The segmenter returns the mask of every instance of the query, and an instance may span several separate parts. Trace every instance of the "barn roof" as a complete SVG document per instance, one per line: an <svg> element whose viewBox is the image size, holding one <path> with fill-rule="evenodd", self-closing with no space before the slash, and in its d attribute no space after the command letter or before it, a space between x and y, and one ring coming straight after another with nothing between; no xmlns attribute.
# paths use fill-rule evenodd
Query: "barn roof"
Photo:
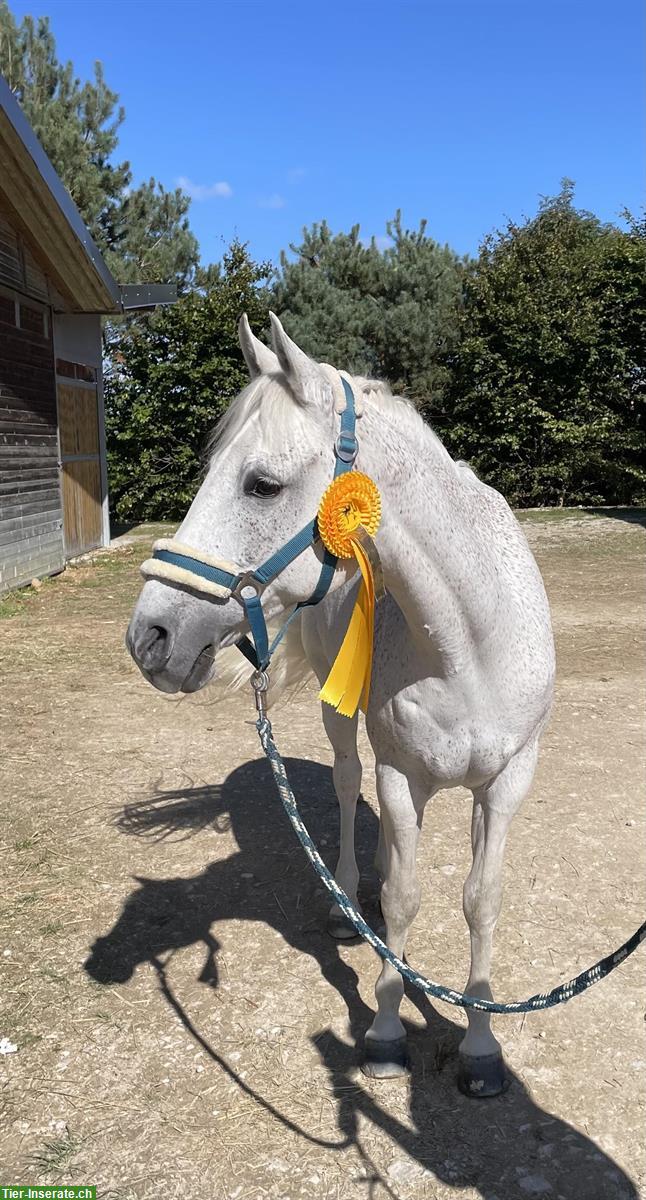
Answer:
<svg viewBox="0 0 646 1200"><path fill-rule="evenodd" d="M0 74L0 200L7 208L13 225L20 230L65 303L65 311L114 314L130 309L172 302L176 297L176 288L165 285L119 285L110 272L69 194L48 158L5 79Z"/></svg>

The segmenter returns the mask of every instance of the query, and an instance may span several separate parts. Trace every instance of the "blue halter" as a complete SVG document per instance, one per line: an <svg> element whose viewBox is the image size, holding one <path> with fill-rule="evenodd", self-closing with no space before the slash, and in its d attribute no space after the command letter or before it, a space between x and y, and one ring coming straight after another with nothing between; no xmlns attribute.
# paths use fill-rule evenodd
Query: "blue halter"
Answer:
<svg viewBox="0 0 646 1200"><path fill-rule="evenodd" d="M338 559L325 548L319 579L313 592L307 600L298 603L270 645L261 599L263 589L306 549L318 540L317 518L313 519L306 526L256 569L236 574L191 556L167 549L154 550L152 558L182 569L201 579L228 589L241 603L250 629L251 639L244 635L235 643L256 670L263 671L268 667L272 655L294 617L304 608L318 604L325 596L331 584ZM358 443L355 432L356 418L355 402L352 388L345 378L341 377L347 403L341 417L340 431L334 446L336 460L334 474L334 479L351 469L358 453Z"/></svg>

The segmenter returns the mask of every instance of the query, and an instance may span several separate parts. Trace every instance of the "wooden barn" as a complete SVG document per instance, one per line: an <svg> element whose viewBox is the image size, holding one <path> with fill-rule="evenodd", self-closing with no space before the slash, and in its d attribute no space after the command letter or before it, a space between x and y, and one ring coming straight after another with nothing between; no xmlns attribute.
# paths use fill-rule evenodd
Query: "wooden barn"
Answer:
<svg viewBox="0 0 646 1200"><path fill-rule="evenodd" d="M68 559L110 542L103 408L101 316L173 301L176 289L159 285L120 286L111 275L70 197L53 168L4 79L0 75L0 592L61 570Z"/></svg>

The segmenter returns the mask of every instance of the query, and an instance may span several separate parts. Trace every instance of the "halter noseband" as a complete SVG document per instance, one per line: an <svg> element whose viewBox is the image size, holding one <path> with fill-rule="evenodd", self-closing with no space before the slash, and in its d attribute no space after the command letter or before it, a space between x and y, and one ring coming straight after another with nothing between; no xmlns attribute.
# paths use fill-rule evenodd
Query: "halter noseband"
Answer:
<svg viewBox="0 0 646 1200"><path fill-rule="evenodd" d="M237 572L234 565L207 554L198 555L193 549L173 539L163 539L154 543L152 557L142 564L141 573L146 577L179 583L199 593L227 600L234 595L241 604L250 628L251 639L243 635L235 644L257 671L264 671L268 667L271 657L293 618L304 608L318 604L325 596L331 584L338 558L324 547L321 570L316 587L308 599L298 603L270 645L261 599L264 588L309 547L319 541L318 524L315 518L256 569ZM355 398L349 382L340 375L347 402L341 416L340 430L334 444L335 462L334 479L352 469L358 452L358 443L355 432L356 420Z"/></svg>

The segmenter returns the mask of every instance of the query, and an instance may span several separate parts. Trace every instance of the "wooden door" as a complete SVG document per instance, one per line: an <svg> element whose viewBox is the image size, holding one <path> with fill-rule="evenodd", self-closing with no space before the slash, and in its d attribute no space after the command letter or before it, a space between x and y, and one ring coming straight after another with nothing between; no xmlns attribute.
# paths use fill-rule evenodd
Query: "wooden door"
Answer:
<svg viewBox="0 0 646 1200"><path fill-rule="evenodd" d="M82 554L100 545L102 541L102 493L97 392L96 384L59 378L57 386L65 550L67 558Z"/></svg>

